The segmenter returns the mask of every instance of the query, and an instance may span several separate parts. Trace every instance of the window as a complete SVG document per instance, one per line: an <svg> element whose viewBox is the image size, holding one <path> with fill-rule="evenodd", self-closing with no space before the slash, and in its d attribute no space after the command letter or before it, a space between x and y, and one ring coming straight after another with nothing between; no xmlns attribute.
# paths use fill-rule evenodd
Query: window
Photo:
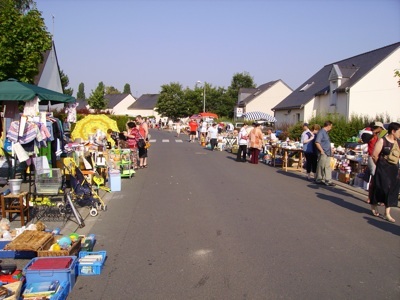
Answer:
<svg viewBox="0 0 400 300"><path fill-rule="evenodd" d="M315 83L313 82L311 83L307 83L304 87L300 89L300 92L304 92L305 91Z"/></svg>

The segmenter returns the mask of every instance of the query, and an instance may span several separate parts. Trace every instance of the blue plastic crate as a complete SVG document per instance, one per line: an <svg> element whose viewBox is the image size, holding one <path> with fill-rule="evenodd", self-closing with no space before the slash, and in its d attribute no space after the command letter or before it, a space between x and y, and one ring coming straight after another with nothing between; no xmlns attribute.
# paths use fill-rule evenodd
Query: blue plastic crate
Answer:
<svg viewBox="0 0 400 300"><path fill-rule="evenodd" d="M59 257L38 257L34 258L24 267L23 272L25 275L27 282L39 282L57 280L61 282L65 281L69 283L69 292L73 289L76 279L76 274L77 256L61 256ZM30 270L29 268L33 263L39 260L52 260L61 259L67 257L72 259L71 263L69 267L64 269L52 269Z"/></svg>
<svg viewBox="0 0 400 300"><path fill-rule="evenodd" d="M81 251L79 254L78 264L77 265L78 271L78 275L86 276L90 276L97 275L101 274L107 254L106 251L91 252ZM79 260L82 259L80 258L89 257L93 255L101 255L102 258L101 261L97 261L88 263L83 263Z"/></svg>
<svg viewBox="0 0 400 300"><path fill-rule="evenodd" d="M67 299L70 289L70 283L65 281L60 283L60 286L56 294L55 294L49 299L52 300L63 300Z"/></svg>

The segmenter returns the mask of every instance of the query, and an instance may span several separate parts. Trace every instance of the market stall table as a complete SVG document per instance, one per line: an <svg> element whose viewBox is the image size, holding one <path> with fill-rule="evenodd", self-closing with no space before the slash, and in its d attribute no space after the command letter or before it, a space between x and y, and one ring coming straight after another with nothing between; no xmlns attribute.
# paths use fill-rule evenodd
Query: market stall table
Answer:
<svg viewBox="0 0 400 300"><path fill-rule="evenodd" d="M288 148L282 148L283 154L283 159L282 168L286 171L290 170L303 172L302 171L303 153L303 149L299 149L295 148L296 149ZM289 156L293 156L297 155L298 153L298 163L296 167L290 167L289 164Z"/></svg>

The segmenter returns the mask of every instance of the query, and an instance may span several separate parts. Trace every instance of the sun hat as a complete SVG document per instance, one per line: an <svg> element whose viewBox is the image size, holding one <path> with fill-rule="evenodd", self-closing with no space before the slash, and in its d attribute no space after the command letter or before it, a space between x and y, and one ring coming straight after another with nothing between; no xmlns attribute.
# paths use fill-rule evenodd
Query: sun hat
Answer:
<svg viewBox="0 0 400 300"><path fill-rule="evenodd" d="M383 129L385 129L383 123L378 121L374 122L374 127L379 127Z"/></svg>

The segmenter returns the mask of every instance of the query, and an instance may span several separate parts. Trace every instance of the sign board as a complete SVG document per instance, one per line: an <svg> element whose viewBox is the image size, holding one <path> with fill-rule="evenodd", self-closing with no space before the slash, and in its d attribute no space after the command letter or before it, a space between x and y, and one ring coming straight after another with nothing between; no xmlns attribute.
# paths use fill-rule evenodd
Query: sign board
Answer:
<svg viewBox="0 0 400 300"><path fill-rule="evenodd" d="M237 107L236 110L236 117L242 117L243 113L243 108Z"/></svg>

